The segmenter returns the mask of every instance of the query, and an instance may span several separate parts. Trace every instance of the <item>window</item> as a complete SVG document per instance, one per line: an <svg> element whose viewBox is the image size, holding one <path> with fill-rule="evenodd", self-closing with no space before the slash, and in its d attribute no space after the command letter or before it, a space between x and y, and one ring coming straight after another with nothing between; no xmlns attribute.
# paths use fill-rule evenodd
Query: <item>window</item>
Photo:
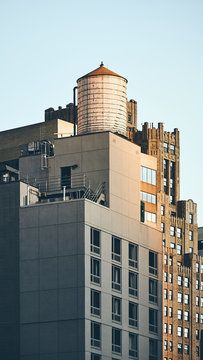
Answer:
<svg viewBox="0 0 203 360"><path fill-rule="evenodd" d="M173 342L171 341L169 341L169 352L172 352L173 350Z"/></svg>
<svg viewBox="0 0 203 360"><path fill-rule="evenodd" d="M93 258L91 258L91 282L96 284L100 284L101 279L100 270L100 260Z"/></svg>
<svg viewBox="0 0 203 360"><path fill-rule="evenodd" d="M168 273L166 272L164 272L164 282L167 282L168 280Z"/></svg>
<svg viewBox="0 0 203 360"><path fill-rule="evenodd" d="M121 299L117 297L114 297L113 295L112 300L112 320L117 322L121 322Z"/></svg>
<svg viewBox="0 0 203 360"><path fill-rule="evenodd" d="M174 249L175 249L175 243L171 242L170 245L171 248Z"/></svg>
<svg viewBox="0 0 203 360"><path fill-rule="evenodd" d="M119 291L121 291L121 268L116 266L112 265L112 289Z"/></svg>
<svg viewBox="0 0 203 360"><path fill-rule="evenodd" d="M189 286L189 278L185 277L184 281L184 285L187 289Z"/></svg>
<svg viewBox="0 0 203 360"><path fill-rule="evenodd" d="M122 347L121 336L121 330L116 328L112 328L112 352L119 353L120 355Z"/></svg>
<svg viewBox="0 0 203 360"><path fill-rule="evenodd" d="M101 346L101 324L95 322L91 322L91 346L93 347L100 348Z"/></svg>
<svg viewBox="0 0 203 360"><path fill-rule="evenodd" d="M112 260L114 260L120 262L121 260L121 239L116 237L112 236Z"/></svg>
<svg viewBox="0 0 203 360"><path fill-rule="evenodd" d="M177 228L177 236L178 238L182 238L182 228Z"/></svg>
<svg viewBox="0 0 203 360"><path fill-rule="evenodd" d="M140 200L141 200L154 204L156 204L156 196L150 193L148 193L141 191L140 194Z"/></svg>
<svg viewBox="0 0 203 360"><path fill-rule="evenodd" d="M200 356L199 347L200 346L196 346L196 356L200 357L198 356Z"/></svg>
<svg viewBox="0 0 203 360"><path fill-rule="evenodd" d="M196 272L199 273L199 263L196 263Z"/></svg>
<svg viewBox="0 0 203 360"><path fill-rule="evenodd" d="M172 256L169 256L169 266L172 266L173 264L173 260Z"/></svg>
<svg viewBox="0 0 203 360"><path fill-rule="evenodd" d="M171 273L169 273L169 283L173 283L173 274Z"/></svg>
<svg viewBox="0 0 203 360"><path fill-rule="evenodd" d="M149 212L145 211L145 217L146 221L147 221L151 222L156 223L156 214L154 213Z"/></svg>
<svg viewBox="0 0 203 360"><path fill-rule="evenodd" d="M182 303L182 293L178 293L178 303Z"/></svg>
<svg viewBox="0 0 203 360"><path fill-rule="evenodd" d="M91 244L90 248L91 252L98 254L100 254L100 231L96 229L92 228L91 229Z"/></svg>
<svg viewBox="0 0 203 360"><path fill-rule="evenodd" d="M164 255L164 264L168 265L166 264L168 264L168 259L167 255Z"/></svg>
<svg viewBox="0 0 203 360"><path fill-rule="evenodd" d="M187 338L189 337L189 328L184 328L184 337Z"/></svg>
<svg viewBox="0 0 203 360"><path fill-rule="evenodd" d="M164 333L167 333L168 331L168 324L166 323L164 323Z"/></svg>
<svg viewBox="0 0 203 360"><path fill-rule="evenodd" d="M193 231L189 230L189 240L192 241L193 239Z"/></svg>
<svg viewBox="0 0 203 360"><path fill-rule="evenodd" d="M199 306L199 296L196 296L196 306Z"/></svg>
<svg viewBox="0 0 203 360"><path fill-rule="evenodd" d="M166 306L164 306L164 316L168 316L168 307Z"/></svg>
<svg viewBox="0 0 203 360"><path fill-rule="evenodd" d="M201 324L203 324L203 314L201 314Z"/></svg>
<svg viewBox="0 0 203 360"><path fill-rule="evenodd" d="M182 266L182 262L178 261L177 260L177 264L179 267Z"/></svg>
<svg viewBox="0 0 203 360"><path fill-rule="evenodd" d="M175 236L175 227L174 226L170 226L170 234L171 236Z"/></svg>
<svg viewBox="0 0 203 360"><path fill-rule="evenodd" d="M196 329L196 339L199 340L199 331L200 330Z"/></svg>
<svg viewBox="0 0 203 360"><path fill-rule="evenodd" d="M183 352L183 345L180 343L178 343L178 354L182 354Z"/></svg>
<svg viewBox="0 0 203 360"><path fill-rule="evenodd" d="M149 331L154 333L158 333L158 311L154 309L149 308Z"/></svg>
<svg viewBox="0 0 203 360"><path fill-rule="evenodd" d="M129 333L129 357L135 359L139 358L138 357L138 336L137 334Z"/></svg>
<svg viewBox="0 0 203 360"><path fill-rule="evenodd" d="M189 345L185 344L184 347L184 353L187 355L189 355Z"/></svg>
<svg viewBox="0 0 203 360"><path fill-rule="evenodd" d="M183 336L183 330L182 326L178 326L178 336Z"/></svg>
<svg viewBox="0 0 203 360"><path fill-rule="evenodd" d="M177 255L182 255L182 245L177 244Z"/></svg>
<svg viewBox="0 0 203 360"><path fill-rule="evenodd" d="M170 145L170 152L173 156L175 153L175 145L171 144Z"/></svg>
<svg viewBox="0 0 203 360"><path fill-rule="evenodd" d="M149 301L155 303L159 302L158 301L158 284L157 280L151 279L150 277L149 282Z"/></svg>
<svg viewBox="0 0 203 360"><path fill-rule="evenodd" d="M130 243L129 244L129 266L133 267L137 269L138 267L138 246L134 244Z"/></svg>
<svg viewBox="0 0 203 360"><path fill-rule="evenodd" d="M169 324L169 334L173 334L173 325L171 324Z"/></svg>
<svg viewBox="0 0 203 360"><path fill-rule="evenodd" d="M91 353L91 360L101 360L101 356L99 354Z"/></svg>
<svg viewBox="0 0 203 360"><path fill-rule="evenodd" d="M189 304L189 296L190 295L186 294L184 296L184 302L185 304Z"/></svg>
<svg viewBox="0 0 203 360"><path fill-rule="evenodd" d="M201 290L203 290L203 281L201 281Z"/></svg>
<svg viewBox="0 0 203 360"><path fill-rule="evenodd" d="M137 297L138 295L138 274L133 272L129 272L129 295Z"/></svg>
<svg viewBox="0 0 203 360"><path fill-rule="evenodd" d="M132 123L131 113L130 115L128 112L128 122Z"/></svg>
<svg viewBox="0 0 203 360"><path fill-rule="evenodd" d="M158 341L154 339L151 339L150 337L149 342L149 360L157 360L158 356Z"/></svg>
<svg viewBox="0 0 203 360"><path fill-rule="evenodd" d="M64 186L68 189L72 188L71 187L71 169L72 167L70 166L66 166L68 167L61 167L61 188L62 190Z"/></svg>
<svg viewBox="0 0 203 360"><path fill-rule="evenodd" d="M191 212L189 215L189 223L192 224L193 224L193 214Z"/></svg>
<svg viewBox="0 0 203 360"><path fill-rule="evenodd" d="M166 340L164 340L164 350L167 351L168 349L168 341Z"/></svg>
<svg viewBox="0 0 203 360"><path fill-rule="evenodd" d="M203 273L203 264L201 264L201 273Z"/></svg>
<svg viewBox="0 0 203 360"><path fill-rule="evenodd" d="M191 247L189 247L189 253L193 253L193 248Z"/></svg>
<svg viewBox="0 0 203 360"><path fill-rule="evenodd" d="M161 205L161 215L164 216L165 214L165 206L163 205Z"/></svg>
<svg viewBox="0 0 203 360"><path fill-rule="evenodd" d="M156 171L152 169L144 167L145 166L141 166L141 181L154 185L156 185Z"/></svg>
<svg viewBox="0 0 203 360"><path fill-rule="evenodd" d="M169 290L169 300L173 300L173 290Z"/></svg>
<svg viewBox="0 0 203 360"><path fill-rule="evenodd" d="M168 152L168 143L164 142L163 146L164 148L164 152Z"/></svg>
<svg viewBox="0 0 203 360"><path fill-rule="evenodd" d="M131 326L137 328L138 326L138 305L135 303L129 302L129 326Z"/></svg>
<svg viewBox="0 0 203 360"><path fill-rule="evenodd" d="M161 232L164 233L165 233L165 223L162 222L161 225Z"/></svg>
<svg viewBox="0 0 203 360"><path fill-rule="evenodd" d="M179 275L178 276L178 285L181 286L182 286L183 281L183 277Z"/></svg>
<svg viewBox="0 0 203 360"><path fill-rule="evenodd" d="M185 321L189 321L189 312L188 311L184 311L184 319Z"/></svg>
<svg viewBox="0 0 203 360"><path fill-rule="evenodd" d="M182 320L182 310L180 309L178 309L178 320Z"/></svg>
<svg viewBox="0 0 203 360"><path fill-rule="evenodd" d="M93 315L100 316L101 314L101 293L98 291L91 289L91 314Z"/></svg>
<svg viewBox="0 0 203 360"><path fill-rule="evenodd" d="M199 280L196 280L196 289L199 290Z"/></svg>
<svg viewBox="0 0 203 360"><path fill-rule="evenodd" d="M201 297L201 307L203 307L203 297Z"/></svg>
<svg viewBox="0 0 203 360"><path fill-rule="evenodd" d="M166 289L164 289L164 299L167 299L168 297L168 290Z"/></svg>
<svg viewBox="0 0 203 360"><path fill-rule="evenodd" d="M169 317L172 318L173 316L173 308L171 307L169 307Z"/></svg>

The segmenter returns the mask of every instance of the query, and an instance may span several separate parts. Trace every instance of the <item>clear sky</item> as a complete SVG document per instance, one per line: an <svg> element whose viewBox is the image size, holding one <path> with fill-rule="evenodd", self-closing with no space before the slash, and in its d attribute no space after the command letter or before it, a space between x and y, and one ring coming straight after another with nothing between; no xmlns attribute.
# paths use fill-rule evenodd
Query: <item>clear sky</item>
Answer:
<svg viewBox="0 0 203 360"><path fill-rule="evenodd" d="M124 1L116 0L79 0L75 1L63 0L7 0L0 2L0 32L1 54L0 81L0 96L1 116L0 131L44 121L44 110L50 107L64 106L72 101L72 90L76 83L77 78L98 67L102 59L105 66L128 79L128 99L134 98L138 103L138 128L144 121L153 122L156 127L158 122L164 122L165 130L172 131L176 126L181 132L181 199L192 199L198 203L198 218L199 226L203 226L203 152L202 148L203 136L203 0L128 0Z"/></svg>

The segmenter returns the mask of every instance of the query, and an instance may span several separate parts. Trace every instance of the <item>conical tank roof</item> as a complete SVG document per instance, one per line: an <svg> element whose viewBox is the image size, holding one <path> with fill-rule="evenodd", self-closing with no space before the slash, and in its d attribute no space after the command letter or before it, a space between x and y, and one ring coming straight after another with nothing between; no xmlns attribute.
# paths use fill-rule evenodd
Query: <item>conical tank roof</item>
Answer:
<svg viewBox="0 0 203 360"><path fill-rule="evenodd" d="M100 67L99 67L96 69L79 78L77 81L81 80L80 79L92 76L107 75L119 77L123 78L127 83L127 81L128 80L123 77L112 71L105 67L104 66L103 62L101 62Z"/></svg>

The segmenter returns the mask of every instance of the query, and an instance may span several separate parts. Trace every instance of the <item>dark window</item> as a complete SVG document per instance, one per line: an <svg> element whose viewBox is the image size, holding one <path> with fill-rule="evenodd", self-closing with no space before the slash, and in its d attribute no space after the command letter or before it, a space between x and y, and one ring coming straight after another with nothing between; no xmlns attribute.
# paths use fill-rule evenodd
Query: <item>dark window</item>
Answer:
<svg viewBox="0 0 203 360"><path fill-rule="evenodd" d="M138 295L138 274L133 272L129 272L129 295L131 295L137 297Z"/></svg>
<svg viewBox="0 0 203 360"><path fill-rule="evenodd" d="M98 354L91 353L91 360L101 360L101 356Z"/></svg>
<svg viewBox="0 0 203 360"><path fill-rule="evenodd" d="M91 229L91 252L93 252L97 254L100 254L100 231L96 229L92 228Z"/></svg>
<svg viewBox="0 0 203 360"><path fill-rule="evenodd" d="M93 315L100 316L101 314L101 293L98 291L91 289L91 314Z"/></svg>
<svg viewBox="0 0 203 360"><path fill-rule="evenodd" d="M67 166L69 167L62 167L61 170L61 188L63 188L63 186L66 186L66 188L71 188L71 166Z"/></svg>
<svg viewBox="0 0 203 360"><path fill-rule="evenodd" d="M112 300L112 320L114 321L121 322L121 299L117 297L114 297L113 295Z"/></svg>
<svg viewBox="0 0 203 360"><path fill-rule="evenodd" d="M158 333L158 311L154 309L149 308L149 331L154 333Z"/></svg>
<svg viewBox="0 0 203 360"><path fill-rule="evenodd" d="M99 348L101 347L101 324L95 322L91 322L91 346Z"/></svg>
<svg viewBox="0 0 203 360"><path fill-rule="evenodd" d="M138 268L138 246L134 244L130 243L129 244L129 266L136 268Z"/></svg>
<svg viewBox="0 0 203 360"><path fill-rule="evenodd" d="M137 328L138 326L138 305L136 303L130 302L129 303L129 326L131 326Z"/></svg>
<svg viewBox="0 0 203 360"><path fill-rule="evenodd" d="M158 284L157 280L151 279L150 277L149 282L149 301L155 303L159 302L158 301Z"/></svg>
<svg viewBox="0 0 203 360"><path fill-rule="evenodd" d="M113 236L112 239L112 259L119 262L121 261L121 239Z"/></svg>
<svg viewBox="0 0 203 360"><path fill-rule="evenodd" d="M112 265L112 289L120 291L121 289L121 268L116 266Z"/></svg>
<svg viewBox="0 0 203 360"><path fill-rule="evenodd" d="M158 344L157 340L153 339L150 338L149 341L149 360L157 360L158 358Z"/></svg>
<svg viewBox="0 0 203 360"><path fill-rule="evenodd" d="M149 273L155 275L157 275L157 253L150 251L149 252Z"/></svg>
<svg viewBox="0 0 203 360"><path fill-rule="evenodd" d="M100 278L100 260L93 258L91 258L91 282L98 284L100 284L101 279Z"/></svg>
<svg viewBox="0 0 203 360"><path fill-rule="evenodd" d="M183 347L182 343L178 343L178 354L182 354L183 352Z"/></svg>
<svg viewBox="0 0 203 360"><path fill-rule="evenodd" d="M116 353L119 353L120 354L122 349L121 334L121 330L116 328L112 328L112 351Z"/></svg>
<svg viewBox="0 0 203 360"><path fill-rule="evenodd" d="M135 359L139 358L138 357L138 335L133 333L129 333L129 357Z"/></svg>

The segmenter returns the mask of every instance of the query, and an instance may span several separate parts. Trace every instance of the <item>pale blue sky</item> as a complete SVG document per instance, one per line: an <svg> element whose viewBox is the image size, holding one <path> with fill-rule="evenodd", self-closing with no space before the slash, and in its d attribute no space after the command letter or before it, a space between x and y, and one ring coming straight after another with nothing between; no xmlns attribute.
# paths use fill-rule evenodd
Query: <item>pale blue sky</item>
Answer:
<svg viewBox="0 0 203 360"><path fill-rule="evenodd" d="M203 167L203 151L201 145L203 141L203 108L202 104L203 88L203 0L129 0L123 1L115 0L103 1L89 0L85 1L53 0L6 0L0 2L0 39L1 43L0 92L1 120L0 131L12 128L43 121L45 108L63 106L72 101L72 89L75 85L77 78L98 67L102 59L107 67L128 79L128 99L133 98L138 101L138 127L145 121L154 123L163 122L166 130L171 132L175 126L181 131L181 199L191 198L198 203L199 225L203 227L203 193L202 189Z"/></svg>

